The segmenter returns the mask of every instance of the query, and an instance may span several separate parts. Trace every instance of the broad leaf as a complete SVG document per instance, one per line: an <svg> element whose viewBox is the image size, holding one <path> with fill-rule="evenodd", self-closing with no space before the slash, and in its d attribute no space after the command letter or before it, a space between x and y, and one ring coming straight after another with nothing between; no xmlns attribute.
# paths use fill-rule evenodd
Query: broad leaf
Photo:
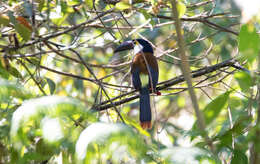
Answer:
<svg viewBox="0 0 260 164"><path fill-rule="evenodd" d="M179 1L178 1L177 5L178 15L180 19L185 13L186 11L186 5L183 3Z"/></svg>
<svg viewBox="0 0 260 164"><path fill-rule="evenodd" d="M0 14L0 25L3 24L1 25L7 26L10 22L9 18L7 16L3 15Z"/></svg>
<svg viewBox="0 0 260 164"><path fill-rule="evenodd" d="M10 100L12 98L29 99L28 98L32 97L32 94L28 93L30 92L25 91L25 89L21 86L19 85L3 79L0 79L0 100L1 102Z"/></svg>
<svg viewBox="0 0 260 164"><path fill-rule="evenodd" d="M234 150L233 152L233 156L231 160L231 164L247 164L248 162L247 155L245 153L238 150Z"/></svg>
<svg viewBox="0 0 260 164"><path fill-rule="evenodd" d="M78 132L74 130L77 128L66 128L75 125L75 120L79 119L80 117L91 121L95 120L95 115L91 114L92 113L86 111L84 106L77 100L72 98L55 96L44 96L44 97L32 99L24 102L14 113L12 118L11 129L11 140L15 147L17 151L20 151L22 145L26 146L26 147L31 145L31 139L38 137L42 137L46 143L51 145L55 144L58 149L61 140L66 143L70 143L77 139ZM74 148L68 147L70 149Z"/></svg>
<svg viewBox="0 0 260 164"><path fill-rule="evenodd" d="M132 5L126 2L123 1L118 3L114 6L119 10L122 10L129 9L131 6Z"/></svg>
<svg viewBox="0 0 260 164"><path fill-rule="evenodd" d="M174 147L170 148L164 149L160 152L160 154L164 159L166 159L166 163L178 164L182 164L186 163L191 164L196 164L201 162L199 161L203 161L207 163L217 163L217 160L214 160L213 156L208 152L205 151L205 150L195 147L186 148L184 147Z"/></svg>
<svg viewBox="0 0 260 164"><path fill-rule="evenodd" d="M9 77L9 72L3 67L4 61L3 62L4 58L2 58L2 60L0 62L0 76L5 79L8 79Z"/></svg>
<svg viewBox="0 0 260 164"><path fill-rule="evenodd" d="M115 124L95 123L86 128L81 134L76 144L76 156L79 163L89 164L94 163L97 161L102 161L106 162L109 159L113 163L124 163L124 159L131 159L135 163L140 163L140 158L143 158L147 150L147 147L141 138L134 132L132 128L122 124Z"/></svg>
<svg viewBox="0 0 260 164"><path fill-rule="evenodd" d="M93 0L85 0L85 2L89 9L93 9Z"/></svg>
<svg viewBox="0 0 260 164"><path fill-rule="evenodd" d="M223 94L219 96L213 100L205 107L203 111L203 115L205 120L206 125L209 125L212 121L216 119L221 111L225 106L227 102L230 92L231 91L228 91ZM197 120L194 124L193 129L197 126Z"/></svg>
<svg viewBox="0 0 260 164"><path fill-rule="evenodd" d="M15 29L25 41L28 41L29 40L31 36L31 32L27 27L22 24L16 23L15 25Z"/></svg>
<svg viewBox="0 0 260 164"><path fill-rule="evenodd" d="M254 61L259 54L259 51L260 39L253 24L246 24L242 26L239 35L239 50L241 54L243 59L247 59L250 62Z"/></svg>
<svg viewBox="0 0 260 164"><path fill-rule="evenodd" d="M238 82L240 87L243 92L248 92L250 88L253 84L253 81L250 75L251 74L249 74L246 72L236 72L234 76L235 78Z"/></svg>
<svg viewBox="0 0 260 164"><path fill-rule="evenodd" d="M13 76L17 78L22 78L22 74L14 67L11 66L8 70L9 73Z"/></svg>

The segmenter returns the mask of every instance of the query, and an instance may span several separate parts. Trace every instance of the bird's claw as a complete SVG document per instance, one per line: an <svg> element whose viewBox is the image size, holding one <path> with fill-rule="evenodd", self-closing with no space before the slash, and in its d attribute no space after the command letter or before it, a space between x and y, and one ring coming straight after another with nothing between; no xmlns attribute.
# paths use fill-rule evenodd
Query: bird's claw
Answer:
<svg viewBox="0 0 260 164"><path fill-rule="evenodd" d="M153 93L157 95L158 96L162 95L161 94L161 92L156 90L157 89L152 90L152 88L148 89Z"/></svg>

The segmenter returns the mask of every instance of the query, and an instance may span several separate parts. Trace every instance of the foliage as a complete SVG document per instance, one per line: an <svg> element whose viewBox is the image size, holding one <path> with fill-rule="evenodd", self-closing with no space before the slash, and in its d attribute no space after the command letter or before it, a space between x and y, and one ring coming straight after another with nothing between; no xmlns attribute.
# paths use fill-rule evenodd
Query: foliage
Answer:
<svg viewBox="0 0 260 164"><path fill-rule="evenodd" d="M73 0L47 0L27 1L7 0L0 2L0 140L0 163L192 163L229 163L233 164L260 163L260 145L259 141L260 127L260 118L259 71L260 67L259 50L260 41L259 32L260 15L257 2L244 6L241 0L229 1L204 1L192 0L188 1L178 0L176 5L182 25L181 33L185 42L185 51L188 57L194 88L197 98L191 101L186 82L182 74L178 47L180 43L177 28L175 28L173 11L175 7L171 1L153 0L149 1L139 0L132 1L124 0L87 0L83 1ZM162 92L162 96L151 95L153 114L153 129L144 131L139 124L138 92L131 87L130 68L133 52L113 54L113 50L121 41L142 37L152 43L160 68L159 83L157 89ZM194 102L198 104L202 117L192 109ZM255 7L249 11L248 6Z"/></svg>

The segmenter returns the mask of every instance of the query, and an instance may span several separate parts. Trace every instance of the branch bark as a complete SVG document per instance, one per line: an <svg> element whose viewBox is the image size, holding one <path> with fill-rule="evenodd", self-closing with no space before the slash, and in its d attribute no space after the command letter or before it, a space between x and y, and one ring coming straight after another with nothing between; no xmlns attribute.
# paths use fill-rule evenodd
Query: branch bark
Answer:
<svg viewBox="0 0 260 164"><path fill-rule="evenodd" d="M237 69L239 69L235 66L236 64L236 60L232 59L230 59L215 65L211 66L207 66L205 67L192 72L191 73L192 78L196 78L213 72L218 70L222 68L229 67L233 67ZM158 90L162 90L166 89L171 86L184 82L185 80L183 75L176 77L167 81L166 81L159 83L157 88L155 89ZM138 98L139 98L139 95L135 95L121 100L119 101L114 101L116 100L126 96L128 96L138 91L135 90L133 90L131 91L110 99L115 102L114 103L116 106L121 105L125 103L129 102ZM109 103L109 101L104 101L99 104L93 107L93 110L100 111L105 110L112 107L112 105L107 103Z"/></svg>
<svg viewBox="0 0 260 164"><path fill-rule="evenodd" d="M213 153L215 154L215 149L205 129L206 129L205 121L203 116L200 110L199 111L199 107L197 99L192 83L192 77L190 72L190 68L188 60L188 58L185 53L185 45L184 40L182 34L181 23L179 18L179 14L177 10L177 4L176 0L171 0L173 16L175 21L175 26L178 40L179 52L179 56L181 59L181 68L184 78L187 83L190 96L194 110L195 111L198 122L198 128L200 129L201 133L205 140L208 145Z"/></svg>

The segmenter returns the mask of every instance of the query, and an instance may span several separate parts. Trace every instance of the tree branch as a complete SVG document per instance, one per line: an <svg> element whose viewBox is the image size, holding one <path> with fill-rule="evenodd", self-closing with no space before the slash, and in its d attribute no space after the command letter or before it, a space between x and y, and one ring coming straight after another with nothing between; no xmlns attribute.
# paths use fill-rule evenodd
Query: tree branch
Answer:
<svg viewBox="0 0 260 164"><path fill-rule="evenodd" d="M205 67L192 72L191 74L192 78L196 78L213 72L218 70L222 68L228 67L232 67L237 68L235 67L236 61L233 59L229 59L231 60L227 60L218 64L216 64L212 66L207 66ZM171 86L178 84L179 84L185 81L183 75L182 75L172 79L159 83L157 88L155 89L158 90L162 90L166 89ZM125 93L113 98L111 98L111 100L116 102L113 103L118 106L119 105L129 102L138 98L139 98L139 95L135 95L121 100L120 101L114 101L116 100L126 96L128 96L133 94L138 91L134 90L132 90L132 91ZM101 111L112 107L111 104L107 104L108 102L109 101L104 101L99 104L95 106L94 106L93 110Z"/></svg>

